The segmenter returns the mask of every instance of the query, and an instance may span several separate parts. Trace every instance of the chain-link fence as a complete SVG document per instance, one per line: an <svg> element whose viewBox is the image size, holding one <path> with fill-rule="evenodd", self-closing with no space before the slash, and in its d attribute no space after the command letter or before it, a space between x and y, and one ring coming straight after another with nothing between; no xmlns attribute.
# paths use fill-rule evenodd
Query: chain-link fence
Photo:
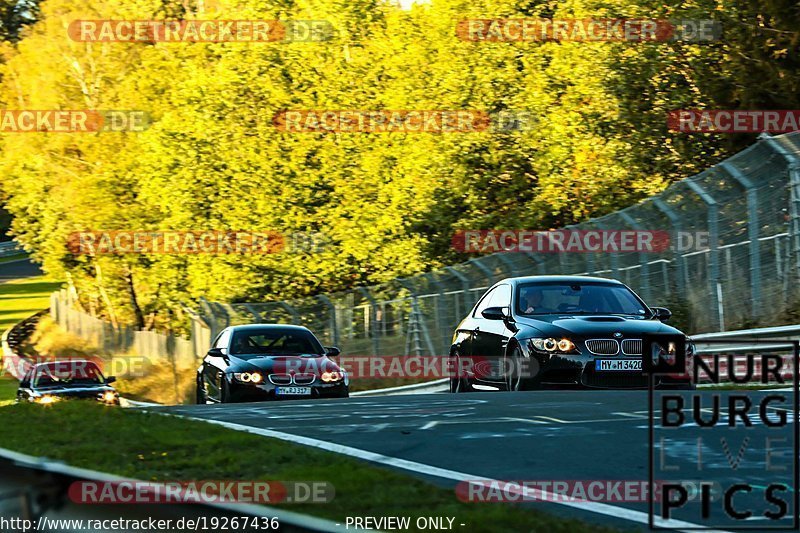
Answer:
<svg viewBox="0 0 800 533"><path fill-rule="evenodd" d="M699 175L677 182L660 194L631 207L569 228L576 230L668 230L673 234L705 234L708 242L699 249L684 251L672 247L661 252L533 253L511 252L477 256L462 264L376 286L300 300L259 303L221 303L201 300L199 314L193 317L191 340L113 326L73 309L65 293L54 296L51 311L55 320L69 331L92 341L108 354L133 352L150 357L186 360L203 355L218 332L228 325L263 322L300 324L311 328L327 345L337 345L351 355L448 354L454 328L488 287L502 278L529 275L560 274L591 275L619 279L633 288L650 304L671 307L675 323L690 333L731 330L742 327L772 325L790 320L797 301L800 254L800 132L774 137L763 135L756 144Z"/></svg>
<svg viewBox="0 0 800 533"><path fill-rule="evenodd" d="M798 295L797 283L800 261L800 133L772 137L763 134L758 143L702 173L676 183L658 195L629 208L567 228L577 230L669 230L672 234L704 234L708 240L702 248L682 251L674 246L661 252L535 253L509 252L478 256L462 264L380 285L302 300L261 303L221 303L202 301L200 313L212 337L228 325L257 322L305 324L328 344L340 346L350 355L448 354L454 328L489 286L506 277L549 274L574 274L616 278L628 284L652 305L671 306L679 325L694 333L776 323L791 311Z"/></svg>

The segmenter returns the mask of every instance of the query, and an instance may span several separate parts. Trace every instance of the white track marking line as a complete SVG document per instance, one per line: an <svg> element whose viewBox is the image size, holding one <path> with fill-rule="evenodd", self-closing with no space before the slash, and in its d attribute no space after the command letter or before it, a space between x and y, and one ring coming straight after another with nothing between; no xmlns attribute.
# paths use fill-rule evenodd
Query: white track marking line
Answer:
<svg viewBox="0 0 800 533"><path fill-rule="evenodd" d="M231 429L321 449L332 452L425 475L457 481L500 482L502 481L441 468L334 443L312 438L221 421L188 416L172 415L217 425ZM569 502L557 501L558 495L541 491L543 498L549 503L566 506L607 516L624 519L641 524L649 525L649 517L647 513L598 502ZM671 519L658 521L658 526L674 529L703 527L694 523ZM514 491L513 487L506 490Z"/></svg>
<svg viewBox="0 0 800 533"><path fill-rule="evenodd" d="M649 417L632 413L620 412L614 412L610 414L612 414L620 416L633 418L638 419L646 419Z"/></svg>
<svg viewBox="0 0 800 533"><path fill-rule="evenodd" d="M516 422L520 422L534 424L546 424L548 423L540 420L536 420L520 418L509 417L505 417L501 420L512 422L510 421Z"/></svg>
<svg viewBox="0 0 800 533"><path fill-rule="evenodd" d="M584 422L582 421L569 421L551 417L538 415L534 415L535 417L536 418L550 421L560 423L573 423Z"/></svg>

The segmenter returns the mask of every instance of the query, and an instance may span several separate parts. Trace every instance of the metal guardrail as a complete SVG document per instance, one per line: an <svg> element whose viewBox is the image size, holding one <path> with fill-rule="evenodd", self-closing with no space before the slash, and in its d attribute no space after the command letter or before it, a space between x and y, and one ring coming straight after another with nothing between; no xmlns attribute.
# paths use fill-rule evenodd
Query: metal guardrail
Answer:
<svg viewBox="0 0 800 533"><path fill-rule="evenodd" d="M783 343L779 341L794 340L800 340L800 325L788 325L782 326L700 334L691 336L692 340L697 348L697 353L706 354L726 352L766 352L779 350L792 349L792 344ZM748 340L754 340L761 341L750 344L743 344ZM775 339L776 343L764 343L763 341ZM732 341L730 345L719 342L726 340ZM713 341L708 343L702 341Z"/></svg>
<svg viewBox="0 0 800 533"><path fill-rule="evenodd" d="M76 481L110 482L135 481L131 479L96 471L75 467L45 458L35 457L0 448L0 487L8 500L9 495L18 497L18 509L8 509L8 504L0 506L1 516L26 515L35 522L41 516L50 516L56 518L86 519L95 516L102 518L108 514L102 505L77 505L66 498L69 486ZM277 518L280 523L279 531L294 532L330 532L342 530L334 522L278 508L252 504L205 503L186 505L148 505L144 504L115 506L115 511L119 516L133 519L156 518L160 519L190 516L218 517L222 516L239 517L246 516L268 518ZM50 505L41 506L41 502L49 502Z"/></svg>
<svg viewBox="0 0 800 533"><path fill-rule="evenodd" d="M17 254L23 252L23 251L16 242L11 241L7 242L0 243L0 257L5 257Z"/></svg>
<svg viewBox="0 0 800 533"><path fill-rule="evenodd" d="M750 338L767 339L771 338L782 339L791 339L796 337L800 338L800 325L787 325L781 326L740 330L723 332L719 332L700 334L691 336L693 340L722 340L727 339Z"/></svg>
<svg viewBox="0 0 800 533"><path fill-rule="evenodd" d="M730 358L720 358L718 362L720 373L723 378L729 375L727 365L732 364L736 369L741 364L745 363L748 355L769 353L782 356L784 367L783 375L784 379L793 379L794 354L794 343L786 341L795 341L800 340L800 325L787 325L782 326L709 333L694 335L691 338L696 348L696 353L710 366L715 365L713 354L729 354ZM731 370L738 376L741 373L737 370ZM698 383L699 388L704 384Z"/></svg>
<svg viewBox="0 0 800 533"><path fill-rule="evenodd" d="M2 353L3 357L2 372L7 373L20 381L30 366L28 361L14 352L9 343L8 338L13 327L5 331L0 338L0 342L2 346Z"/></svg>

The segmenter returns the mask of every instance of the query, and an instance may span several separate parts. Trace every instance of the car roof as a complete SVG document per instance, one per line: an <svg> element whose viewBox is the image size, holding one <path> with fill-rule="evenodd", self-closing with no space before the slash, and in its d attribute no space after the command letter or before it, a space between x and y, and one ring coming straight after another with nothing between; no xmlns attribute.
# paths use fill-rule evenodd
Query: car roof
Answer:
<svg viewBox="0 0 800 533"><path fill-rule="evenodd" d="M287 324L265 323L261 324L252 324L231 326L229 330L238 331L273 329L277 330L280 329L285 329L303 331L310 331L307 327Z"/></svg>
<svg viewBox="0 0 800 533"><path fill-rule="evenodd" d="M497 283L508 283L516 285L521 283L540 282L561 282L565 283L576 282L596 282L620 285L624 285L621 281L609 278L594 277L590 276L566 275L543 275L539 276L529 276L509 278L502 280Z"/></svg>
<svg viewBox="0 0 800 533"><path fill-rule="evenodd" d="M99 368L99 365L94 361L83 359L68 359L64 360L50 361L39 363L34 364L32 369L37 369L41 367L48 366L58 365L77 364L86 364L93 365Z"/></svg>

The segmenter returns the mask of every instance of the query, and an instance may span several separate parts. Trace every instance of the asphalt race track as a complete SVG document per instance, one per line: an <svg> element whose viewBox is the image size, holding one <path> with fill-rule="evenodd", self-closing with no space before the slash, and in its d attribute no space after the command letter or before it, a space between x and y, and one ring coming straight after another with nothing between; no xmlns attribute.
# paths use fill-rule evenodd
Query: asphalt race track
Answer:
<svg viewBox="0 0 800 533"><path fill-rule="evenodd" d="M599 391L573 390L514 393L427 394L320 401L294 401L251 404L159 407L155 409L188 416L289 433L467 474L466 480L482 477L500 480L614 480L647 481L649 453L648 391ZM709 416L713 394L720 396L722 405L721 427L699 429L686 408L687 425L677 429L655 426L654 441L664 443L664 453L655 452L656 479L716 481L723 490L735 483L748 482L755 488L750 494L738 494L734 499L737 509L752 509L753 518L735 524L722 514L722 503L716 490L712 500L710 521L701 520L699 503L690 503L673 514L673 518L701 526L745 526L761 530L779 523L767 521L761 514L776 507L764 501L764 490L770 483L782 482L793 486L791 461L794 429L789 411L789 424L781 428L769 428L759 419L759 402L769 392L750 390L752 427L727 427L727 392L701 391L705 416ZM647 528L647 502L612 502L598 505L539 502L529 504L556 514L578 517L593 522L643 530ZM445 486L455 487L458 480L435 477L420 471L411 473ZM777 493L788 503L789 516L781 524L786 527L794 509L792 492ZM778 419L775 403L766 408L770 421ZM783 393L791 411L792 391Z"/></svg>
<svg viewBox="0 0 800 533"><path fill-rule="evenodd" d="M37 276L43 274L39 266L27 259L19 259L21 260L10 261L6 263L0 263L0 283L7 281Z"/></svg>

